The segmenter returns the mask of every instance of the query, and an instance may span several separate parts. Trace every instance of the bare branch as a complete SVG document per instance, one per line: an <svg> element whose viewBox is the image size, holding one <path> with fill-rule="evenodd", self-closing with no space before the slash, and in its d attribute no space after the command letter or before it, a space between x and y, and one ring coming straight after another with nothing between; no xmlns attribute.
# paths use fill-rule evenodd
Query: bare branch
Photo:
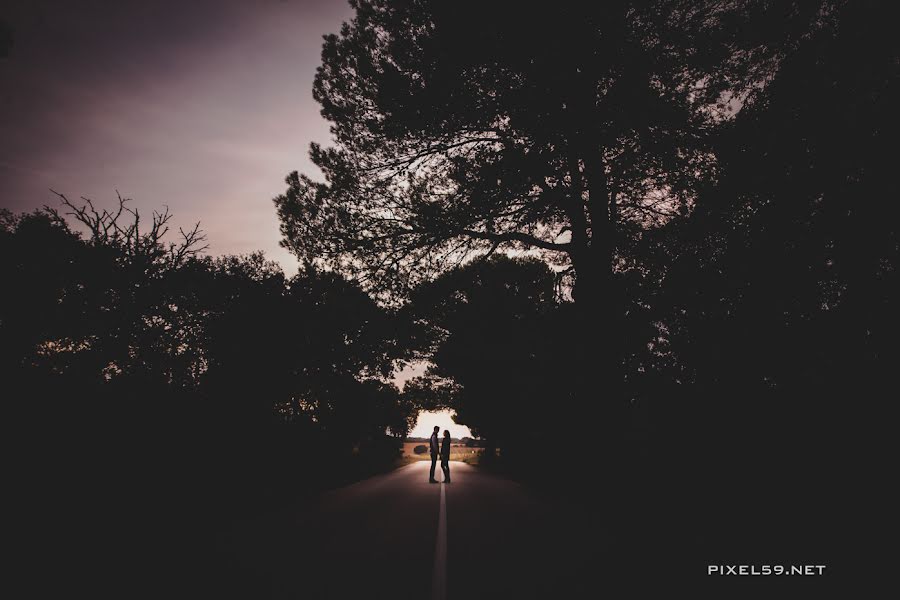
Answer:
<svg viewBox="0 0 900 600"><path fill-rule="evenodd" d="M123 197L116 191L118 206L113 212L106 209L99 211L89 198L82 197L83 204L79 205L73 202L65 195L50 189L60 200L66 214L72 217L88 230L91 243L120 249L129 258L143 257L149 266L160 262L172 267L180 265L187 259L195 256L208 249L207 239L198 222L188 232L180 228L181 241L164 245L164 240L170 229L169 224L173 217L168 205L161 211L153 210L149 230L145 232L141 232L141 216L138 210L126 205L132 200ZM48 211L57 218L62 218L57 209L46 207ZM126 214L131 217L125 223L122 218Z"/></svg>

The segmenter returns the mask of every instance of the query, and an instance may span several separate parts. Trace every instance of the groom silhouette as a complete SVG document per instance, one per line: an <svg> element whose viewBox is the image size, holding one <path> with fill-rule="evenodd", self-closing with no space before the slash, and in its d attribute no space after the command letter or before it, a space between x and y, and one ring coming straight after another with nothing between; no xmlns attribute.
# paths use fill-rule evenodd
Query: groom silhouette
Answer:
<svg viewBox="0 0 900 600"><path fill-rule="evenodd" d="M431 463L429 479L429 483L439 483L435 478L436 463L439 455L440 448L438 438L439 426L435 426L432 434L430 438L430 451Z"/></svg>

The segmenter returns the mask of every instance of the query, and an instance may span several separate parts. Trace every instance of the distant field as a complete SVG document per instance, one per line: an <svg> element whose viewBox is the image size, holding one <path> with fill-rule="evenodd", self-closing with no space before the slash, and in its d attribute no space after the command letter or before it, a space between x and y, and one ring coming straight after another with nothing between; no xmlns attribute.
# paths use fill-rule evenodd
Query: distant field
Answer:
<svg viewBox="0 0 900 600"><path fill-rule="evenodd" d="M452 444L450 459L452 461L476 462L480 453L483 449L479 448L467 448L461 444ZM416 446L422 445L427 447L427 442L404 442L403 449L403 458L415 460L430 460L430 454L426 452L422 454L415 454L413 450Z"/></svg>

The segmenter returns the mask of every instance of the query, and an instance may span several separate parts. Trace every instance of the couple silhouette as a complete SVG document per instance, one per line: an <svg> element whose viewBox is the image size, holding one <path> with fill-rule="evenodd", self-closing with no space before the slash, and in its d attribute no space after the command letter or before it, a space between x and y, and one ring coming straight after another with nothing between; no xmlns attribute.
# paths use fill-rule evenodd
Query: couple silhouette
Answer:
<svg viewBox="0 0 900 600"><path fill-rule="evenodd" d="M435 473L436 463L439 455L441 462L441 467L444 476L443 483L450 483L450 476L449 463L451 444L451 438L449 430L445 430L443 438L440 444L438 438L439 426L435 426L431 436L429 445L430 449L431 463L429 479L429 483L439 483L435 478Z"/></svg>

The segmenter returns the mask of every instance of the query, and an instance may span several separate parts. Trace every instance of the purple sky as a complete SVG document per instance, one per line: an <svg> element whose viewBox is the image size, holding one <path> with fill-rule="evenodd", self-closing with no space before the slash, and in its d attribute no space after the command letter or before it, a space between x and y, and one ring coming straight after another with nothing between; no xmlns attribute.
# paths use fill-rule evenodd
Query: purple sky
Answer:
<svg viewBox="0 0 900 600"><path fill-rule="evenodd" d="M48 187L74 197L87 196L105 207L114 202L116 188L144 211L168 204L178 225L187 226L198 220L209 237L211 254L263 251L292 274L297 262L279 246L278 222L271 199L284 190L283 177L291 170L316 173L306 155L310 140L328 142L328 128L310 94L324 34L335 32L353 13L345 0L155 0L151 2L84 0L4 0L0 16L13 30L13 45L7 58L0 58L0 205L17 213L57 202Z"/></svg>
<svg viewBox="0 0 900 600"><path fill-rule="evenodd" d="M145 213L168 204L178 225L189 226L198 220L208 236L211 254L242 253L261 250L281 264L289 275L296 272L296 260L279 246L278 222L272 198L285 190L284 177L292 170L317 173L307 156L309 141L328 142L328 127L312 97L312 84L324 34L335 33L353 14L346 0L146 0L3 0L0 18L12 28L14 46L0 63L0 206L19 213L59 202L49 187L74 199L86 195L100 207L115 204L117 190ZM458 436L471 434L467 428L453 424L447 411L423 414L416 435L436 424ZM424 370L418 363L402 370L396 378L399 385Z"/></svg>

